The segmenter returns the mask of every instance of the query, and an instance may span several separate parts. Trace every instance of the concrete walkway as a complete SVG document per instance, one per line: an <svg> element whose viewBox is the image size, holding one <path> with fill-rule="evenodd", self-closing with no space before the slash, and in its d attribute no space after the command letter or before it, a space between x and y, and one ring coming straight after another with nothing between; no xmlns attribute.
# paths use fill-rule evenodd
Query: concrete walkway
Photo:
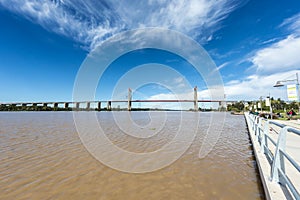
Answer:
<svg viewBox="0 0 300 200"><path fill-rule="evenodd" d="M291 155L300 165L300 136L297 135L293 133L288 133L287 136L286 146L288 154L289 153L291 153ZM278 120L272 120L274 121L300 130L300 121L296 120L290 120L286 121ZM273 131L269 131L272 133L270 134L275 141L277 141L278 137L278 133L280 132L280 128L276 127L273 125L271 125ZM300 182L300 178L299 176L299 180ZM299 188L300 190L300 187Z"/></svg>
<svg viewBox="0 0 300 200"><path fill-rule="evenodd" d="M286 139L286 152L296 161L299 166L300 164L300 136L295 134L295 133L288 132ZM286 173L289 178L293 183L299 193L300 191L300 174L287 160L285 165L286 169ZM277 122L300 130L300 121L294 120L283 121L281 120L273 120ZM276 133L274 133L276 131L270 131L273 132L273 133L269 135L277 142L278 136L279 131L280 133L280 129L274 125L270 125L273 129L277 129Z"/></svg>
<svg viewBox="0 0 300 200"><path fill-rule="evenodd" d="M273 120L275 121L282 124L295 128L300 129L300 120L289 120L285 121L281 120Z"/></svg>

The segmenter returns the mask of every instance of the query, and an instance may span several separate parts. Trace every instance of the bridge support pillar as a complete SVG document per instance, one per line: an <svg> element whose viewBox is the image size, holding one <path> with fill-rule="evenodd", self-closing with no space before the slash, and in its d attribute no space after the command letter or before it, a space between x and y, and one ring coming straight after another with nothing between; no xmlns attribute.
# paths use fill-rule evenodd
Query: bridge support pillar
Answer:
<svg viewBox="0 0 300 200"><path fill-rule="evenodd" d="M86 102L86 109L89 110L90 108L90 102Z"/></svg>
<svg viewBox="0 0 300 200"><path fill-rule="evenodd" d="M107 110L110 111L111 111L111 101L108 101L107 104Z"/></svg>
<svg viewBox="0 0 300 200"><path fill-rule="evenodd" d="M129 87L128 89L128 111L131 111L132 105L132 91Z"/></svg>
<svg viewBox="0 0 300 200"><path fill-rule="evenodd" d="M69 103L64 103L64 107L67 109L69 107Z"/></svg>
<svg viewBox="0 0 300 200"><path fill-rule="evenodd" d="M75 109L78 110L80 106L80 104L81 103L77 102L75 104Z"/></svg>
<svg viewBox="0 0 300 200"><path fill-rule="evenodd" d="M198 101L197 90L197 86L195 86L194 89L194 111L198 111Z"/></svg>
<svg viewBox="0 0 300 200"><path fill-rule="evenodd" d="M58 103L54 103L54 108L57 108L58 107Z"/></svg>
<svg viewBox="0 0 300 200"><path fill-rule="evenodd" d="M101 111L101 102L98 102L97 109L98 107L98 111Z"/></svg>

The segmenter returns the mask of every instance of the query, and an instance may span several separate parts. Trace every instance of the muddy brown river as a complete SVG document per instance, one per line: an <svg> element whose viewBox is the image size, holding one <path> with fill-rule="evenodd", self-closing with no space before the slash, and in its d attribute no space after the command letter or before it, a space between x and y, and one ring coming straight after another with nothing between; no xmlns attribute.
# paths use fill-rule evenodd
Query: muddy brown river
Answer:
<svg viewBox="0 0 300 200"><path fill-rule="evenodd" d="M180 124L181 112L131 112L129 121L127 112L123 112L102 112L94 113L108 139L119 148L131 152L140 153L152 152L162 147L175 137L178 124L183 128L184 134L188 134L190 125L197 123L195 115L199 116L199 125L192 143L180 158L169 165L160 169L144 173L130 173L111 168L95 158L83 144L75 126L72 112L0 112L0 199L128 199L132 200L145 199L228 199L264 199L263 192L245 122L244 116L226 114L224 124L219 135L214 135L212 127L219 127L224 114L216 112L204 113L185 112L184 116L187 120ZM199 158L199 151L204 142L211 142L212 149L203 158ZM146 163L136 163L126 160L128 167L140 166ZM210 135L217 137L206 141L205 137ZM127 135L128 131L132 131L135 135ZM220 120L211 120L212 117L220 118ZM110 149L105 149L106 153L110 154ZM114 159L119 156L114 154ZM161 120L162 124L157 123Z"/></svg>

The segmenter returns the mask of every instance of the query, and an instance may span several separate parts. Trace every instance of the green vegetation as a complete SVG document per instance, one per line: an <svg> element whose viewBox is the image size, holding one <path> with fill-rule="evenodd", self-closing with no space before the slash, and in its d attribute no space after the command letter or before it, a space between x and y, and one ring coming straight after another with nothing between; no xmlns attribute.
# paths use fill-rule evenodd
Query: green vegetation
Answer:
<svg viewBox="0 0 300 200"><path fill-rule="evenodd" d="M4 105L0 104L0 111L71 111L75 110L76 111L107 111L109 110L105 107L100 110L96 108L89 108L91 109L81 108L77 109L69 107L69 108L58 107L40 106L34 106L36 105L28 106L19 106L11 104ZM177 111L175 110L168 109L164 109L154 108L155 109L150 108L132 108L132 111ZM112 107L110 111L127 111L127 108L116 108Z"/></svg>
<svg viewBox="0 0 300 200"><path fill-rule="evenodd" d="M236 112L241 112L243 111L245 107L244 102L240 101L238 102L237 102L227 106L227 110L229 111Z"/></svg>
<svg viewBox="0 0 300 200"><path fill-rule="evenodd" d="M73 109L71 108L63 108L59 107L55 108L47 106L24 106L8 105L0 105L0 111L70 111Z"/></svg>
<svg viewBox="0 0 300 200"><path fill-rule="evenodd" d="M292 109L296 111L300 110L299 109L299 103L294 101L289 103L285 102L279 98L276 100L275 101L272 97L271 99L272 107L273 108L273 112L278 112L283 113L285 110L288 111ZM263 101L263 105L265 105L264 103Z"/></svg>
<svg viewBox="0 0 300 200"><path fill-rule="evenodd" d="M264 111L268 112L270 111L270 107L266 105L265 101L262 101L259 100L255 101L240 101L227 106L227 110L230 111L237 112L248 111L251 107L254 112L254 105L258 105L258 103L261 103L262 107L263 108L257 108L258 111ZM276 101L274 98L271 98L271 102L273 113L285 113L292 109L296 112L298 112L299 108L299 103L294 101L292 102L286 102L282 100L279 97Z"/></svg>
<svg viewBox="0 0 300 200"><path fill-rule="evenodd" d="M299 103L294 101L292 102L286 102L282 100L279 97L276 101L272 96L271 101L271 102L273 113L285 113L293 109L296 112L298 112L299 108ZM265 101L262 101L261 100L262 108L257 108L258 111L270 111L270 107L268 106L266 106ZM249 107L248 108L256 104L257 105L260 101L256 101L252 102L247 102L249 103Z"/></svg>

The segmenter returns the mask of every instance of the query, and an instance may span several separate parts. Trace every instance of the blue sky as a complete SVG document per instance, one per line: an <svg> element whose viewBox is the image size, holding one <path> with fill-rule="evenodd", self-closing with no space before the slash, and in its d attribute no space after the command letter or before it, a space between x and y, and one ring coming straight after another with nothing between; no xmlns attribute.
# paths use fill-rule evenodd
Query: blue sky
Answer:
<svg viewBox="0 0 300 200"><path fill-rule="evenodd" d="M265 0L236 1L224 0L215 1L203 0L180 1L172 0L117 1L65 0L40 1L36 0L0 0L0 98L0 102L41 101L68 101L72 99L73 85L78 71L82 63L90 51L94 49L112 36L124 31L138 28L151 27L160 27L178 31L192 38L204 47L215 63L222 77L227 98L231 100L251 100L270 94L275 97L286 99L285 88L273 88L274 83L279 80L295 77L296 72L300 72L300 0L277 1ZM193 69L185 60L171 53L148 49L140 51L136 51L123 56L112 64L99 84L96 99L107 99L111 97L112 86L117 82L120 77L135 66L152 62L171 66L184 76L191 86L197 85L199 89L199 99L209 98L203 79ZM155 84L150 84L142 87L134 93L134 98L154 99L163 98L172 98L170 91ZM178 87L187 83L180 77L165 76L164 80ZM182 98L192 98L192 92L187 87L183 87ZM126 92L118 96L126 98Z"/></svg>

